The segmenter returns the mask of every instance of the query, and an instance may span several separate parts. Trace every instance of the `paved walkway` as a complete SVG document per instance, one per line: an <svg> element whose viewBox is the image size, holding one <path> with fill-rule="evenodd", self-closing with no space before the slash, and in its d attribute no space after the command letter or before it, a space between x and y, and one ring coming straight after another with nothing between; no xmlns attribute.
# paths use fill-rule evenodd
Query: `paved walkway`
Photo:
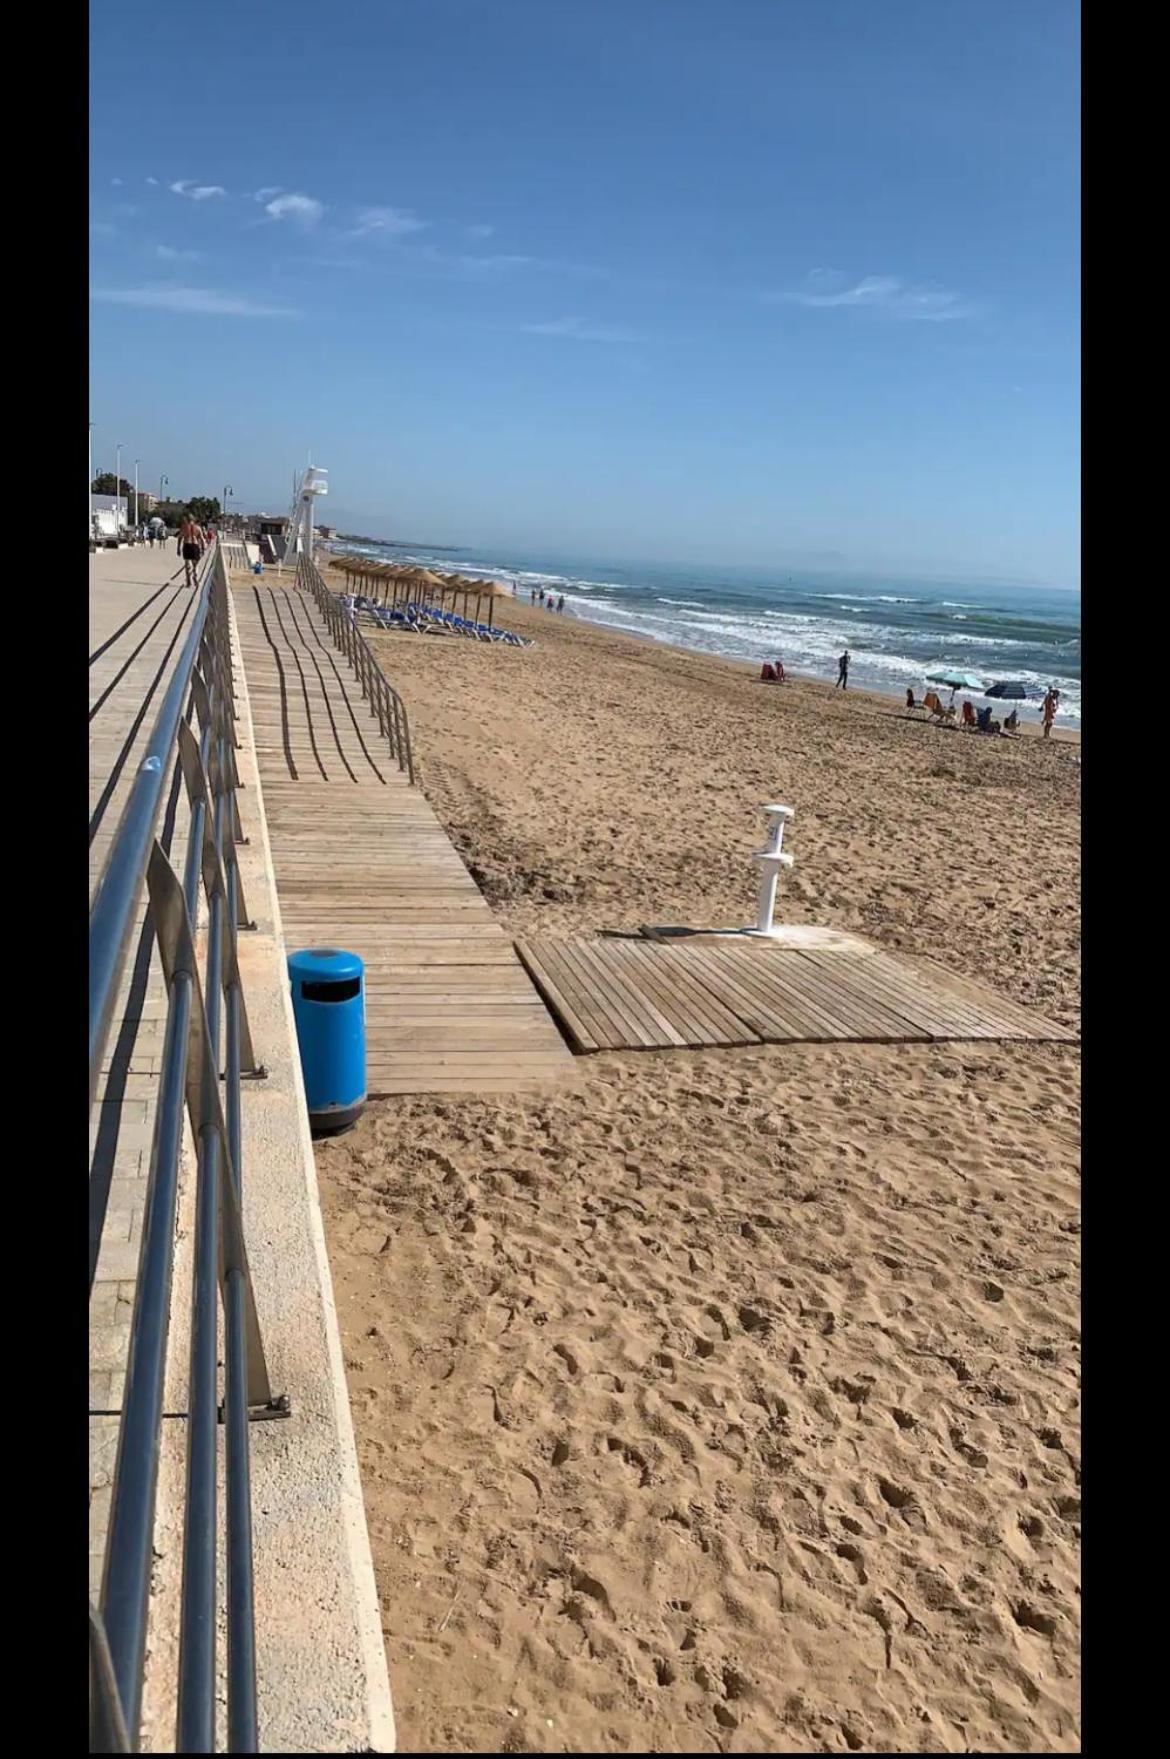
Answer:
<svg viewBox="0 0 1170 1759"><path fill-rule="evenodd" d="M506 1091L536 1087L571 1076L574 1061L544 1004L420 788L411 786L398 769L344 656L335 649L314 600L274 574L256 578L236 572L232 580L237 626L251 703L261 782L285 937L290 949L316 944L342 946L360 955L366 963L368 1080L371 1093Z"/></svg>
<svg viewBox="0 0 1170 1759"><path fill-rule="evenodd" d="M90 1422L91 1440L90 1579L93 1593L99 1585L140 1238L165 1011L165 988L152 934L146 925L144 896L107 1051L101 1101L91 1110L90 1225ZM90 619L90 891L92 897L187 630L195 595L182 586L181 569L174 552L137 548L92 554L89 575ZM160 836L180 872L185 850L186 806L175 812L175 793L167 791Z"/></svg>

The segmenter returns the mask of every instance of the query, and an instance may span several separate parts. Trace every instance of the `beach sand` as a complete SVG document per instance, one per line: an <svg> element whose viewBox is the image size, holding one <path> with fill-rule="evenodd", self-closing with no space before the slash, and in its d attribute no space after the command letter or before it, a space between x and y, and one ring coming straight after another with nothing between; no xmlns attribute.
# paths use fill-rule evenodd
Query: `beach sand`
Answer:
<svg viewBox="0 0 1170 1759"><path fill-rule="evenodd" d="M577 1060L578 1080L546 1097L375 1102L350 1135L317 1148L325 1215L403 1751L1071 1751L1077 1749L1079 1588L1078 1057L1074 1046L960 1044L613 1054ZM855 931L886 947L925 953L1072 1024L1078 1012L1079 770L1074 742L984 740L904 719L896 702L803 682L761 687L750 671L502 601L499 619L539 638L526 652L413 636L375 638L383 666L407 700L424 787L501 919L515 934L751 922L761 801L796 807L779 916Z"/></svg>

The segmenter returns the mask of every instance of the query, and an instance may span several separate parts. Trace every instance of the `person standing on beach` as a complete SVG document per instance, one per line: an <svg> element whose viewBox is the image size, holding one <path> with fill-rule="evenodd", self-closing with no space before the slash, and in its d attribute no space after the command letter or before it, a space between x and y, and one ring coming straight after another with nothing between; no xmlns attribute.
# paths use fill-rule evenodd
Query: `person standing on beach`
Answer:
<svg viewBox="0 0 1170 1759"><path fill-rule="evenodd" d="M1059 691L1051 685L1043 700L1041 712L1043 731L1042 735L1044 739L1050 739L1053 723L1059 700Z"/></svg>
<svg viewBox="0 0 1170 1759"><path fill-rule="evenodd" d="M558 597L556 608L558 612L563 612L565 604L564 594L562 592Z"/></svg>
<svg viewBox="0 0 1170 1759"><path fill-rule="evenodd" d="M837 688L847 689L850 660L850 653L846 649L838 659L838 669Z"/></svg>
<svg viewBox="0 0 1170 1759"><path fill-rule="evenodd" d="M183 517L179 530L177 547L185 566L185 584L190 587L195 586L197 574L197 564L202 555L204 546L202 530L188 513Z"/></svg>

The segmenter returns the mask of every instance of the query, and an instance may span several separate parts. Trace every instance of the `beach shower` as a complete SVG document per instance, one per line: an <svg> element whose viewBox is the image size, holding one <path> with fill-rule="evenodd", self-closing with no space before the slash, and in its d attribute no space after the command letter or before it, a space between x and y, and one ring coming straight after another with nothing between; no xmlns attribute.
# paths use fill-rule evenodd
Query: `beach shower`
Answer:
<svg viewBox="0 0 1170 1759"><path fill-rule="evenodd" d="M786 826L795 816L794 809L782 804L765 804L761 809L768 822L768 842L765 849L753 853L752 859L761 865L756 927L746 932L767 937L775 937L780 931L774 928L773 923L779 875L781 868L791 869L794 865L794 858L783 850L783 842Z"/></svg>

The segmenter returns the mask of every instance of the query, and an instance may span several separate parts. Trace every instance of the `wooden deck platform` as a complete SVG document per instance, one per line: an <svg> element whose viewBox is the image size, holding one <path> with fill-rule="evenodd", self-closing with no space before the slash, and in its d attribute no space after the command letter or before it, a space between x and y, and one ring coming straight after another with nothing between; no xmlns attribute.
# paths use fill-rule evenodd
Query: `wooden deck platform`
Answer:
<svg viewBox="0 0 1170 1759"><path fill-rule="evenodd" d="M286 942L290 950L313 945L338 945L361 955L366 967L369 1093L511 1091L535 1088L572 1075L573 1058L533 984L422 792L399 771L343 655L334 648L312 599L276 578L232 577L233 601L251 708L264 803Z"/></svg>
<svg viewBox="0 0 1170 1759"><path fill-rule="evenodd" d="M927 1042L974 1039L1073 1041L1076 1034L929 960L896 957L860 942L848 947L780 947L757 938L698 936L670 941L637 938L531 939L515 943L522 959L577 1050L695 1047L794 1042Z"/></svg>

